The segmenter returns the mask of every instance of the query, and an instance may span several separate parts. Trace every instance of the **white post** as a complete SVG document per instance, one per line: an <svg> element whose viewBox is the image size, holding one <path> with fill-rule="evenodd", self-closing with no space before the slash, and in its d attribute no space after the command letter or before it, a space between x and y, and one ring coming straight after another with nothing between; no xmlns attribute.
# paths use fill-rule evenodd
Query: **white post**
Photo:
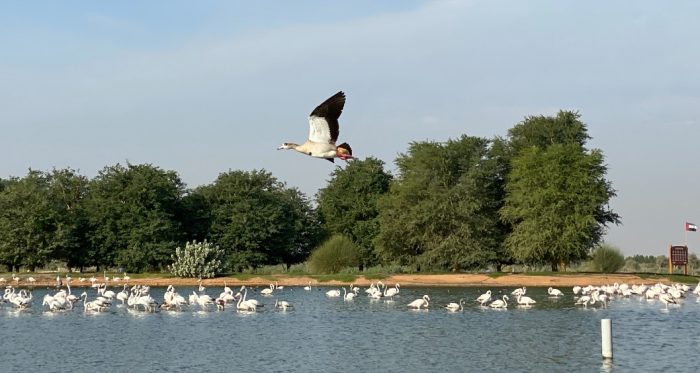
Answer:
<svg viewBox="0 0 700 373"><path fill-rule="evenodd" d="M602 348L602 355L604 359L612 359L613 357L612 331L612 326L611 319L601 319L601 326Z"/></svg>

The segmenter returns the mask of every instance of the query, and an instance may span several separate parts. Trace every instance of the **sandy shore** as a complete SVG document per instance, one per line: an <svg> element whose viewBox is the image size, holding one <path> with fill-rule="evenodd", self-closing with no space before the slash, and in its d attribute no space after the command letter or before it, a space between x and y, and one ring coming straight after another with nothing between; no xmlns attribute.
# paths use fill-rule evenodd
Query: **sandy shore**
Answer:
<svg viewBox="0 0 700 373"><path fill-rule="evenodd" d="M399 283L403 286L467 286L471 287L490 286L516 287L521 286L560 286L565 287L577 285L583 286L590 285L601 285L618 283L637 284L649 284L659 282L668 284L672 282L667 278L644 278L631 274L575 274L551 275L506 274L492 277L486 274L468 274L399 274L389 276L380 280L387 284ZM225 281L229 286L266 286L272 282L276 282L280 285L289 286L306 286L310 282L316 286L328 286L347 285L349 282L333 281L322 281L309 277L301 276L269 275L242 280L232 277L220 277L213 279L206 279L202 281L204 286L223 286ZM139 284L153 286L192 286L198 284L197 279L149 277L129 280L130 285ZM18 286L56 286L56 275L41 274L32 276L36 280L33 284L28 281L28 276L21 276ZM367 286L377 279L366 279L362 276L358 276L353 283L359 286ZM77 273L70 282L73 287L89 286L90 282L79 282ZM109 280L109 286L121 286L125 281L115 281ZM18 285L8 276L5 283L9 285ZM104 282L103 276L99 276L99 282Z"/></svg>

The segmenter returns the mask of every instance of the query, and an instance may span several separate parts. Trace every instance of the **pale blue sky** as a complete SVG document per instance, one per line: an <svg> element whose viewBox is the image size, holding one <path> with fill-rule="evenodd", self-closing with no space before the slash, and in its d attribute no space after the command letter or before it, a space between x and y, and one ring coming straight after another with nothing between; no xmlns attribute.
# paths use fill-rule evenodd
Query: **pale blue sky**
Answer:
<svg viewBox="0 0 700 373"><path fill-rule="evenodd" d="M464 134L489 137L501 135L528 115L553 114L560 109L578 110L588 125L593 147L603 148L609 168L609 177L620 195L611 204L625 224L610 229L606 239L627 254L665 254L669 243L684 243L683 223L687 220L700 225L698 121L700 112L700 2L692 1L402 1L132 1L43 1L4 2L0 6L0 177L25 175L28 168L47 170L71 166L91 178L105 166L119 162L148 163L176 171L189 186L211 183L221 171L263 169L312 196L328 180L333 164L276 148L282 141L303 141L307 134L307 115L320 102L340 89L347 93L347 103L341 121L340 140L350 142L357 157L376 156L393 169L393 160L413 140L444 140ZM700 254L700 233L688 234L690 250Z"/></svg>

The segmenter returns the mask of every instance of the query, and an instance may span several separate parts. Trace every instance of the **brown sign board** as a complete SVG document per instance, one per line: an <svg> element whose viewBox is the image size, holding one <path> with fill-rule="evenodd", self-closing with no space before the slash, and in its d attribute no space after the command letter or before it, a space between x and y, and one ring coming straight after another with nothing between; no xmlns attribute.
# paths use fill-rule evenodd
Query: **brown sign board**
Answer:
<svg viewBox="0 0 700 373"><path fill-rule="evenodd" d="M687 265L688 261L688 250L687 246L670 246L670 255L669 259L670 259L672 265Z"/></svg>

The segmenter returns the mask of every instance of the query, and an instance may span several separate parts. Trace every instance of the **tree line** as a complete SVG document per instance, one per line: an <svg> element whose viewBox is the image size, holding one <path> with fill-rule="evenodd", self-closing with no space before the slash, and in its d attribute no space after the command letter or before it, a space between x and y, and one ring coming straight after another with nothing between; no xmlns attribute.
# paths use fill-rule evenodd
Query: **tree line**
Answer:
<svg viewBox="0 0 700 373"><path fill-rule="evenodd" d="M414 265L417 270L464 270L515 264L549 264L554 271L587 258L591 250L601 243L607 225L620 223L620 217L607 205L616 193L608 179L602 151L585 147L590 135L577 112L561 111L554 116L529 116L509 130L506 137L484 138L465 135L445 142L422 141L409 144L407 151L396 158L396 174L388 172L383 161L371 157L334 169L327 184L312 199L263 170L223 172L213 183L188 189L176 173L148 164L108 165L91 180L71 168L46 171L29 170L26 176L0 179L0 264L11 270L39 268L53 262L65 262L70 269L120 267L133 272L165 270L176 248L191 240L209 240L225 250L225 267L230 271L273 264L290 265L305 261L315 247L332 235L342 235L353 241L362 267L384 264Z"/></svg>

